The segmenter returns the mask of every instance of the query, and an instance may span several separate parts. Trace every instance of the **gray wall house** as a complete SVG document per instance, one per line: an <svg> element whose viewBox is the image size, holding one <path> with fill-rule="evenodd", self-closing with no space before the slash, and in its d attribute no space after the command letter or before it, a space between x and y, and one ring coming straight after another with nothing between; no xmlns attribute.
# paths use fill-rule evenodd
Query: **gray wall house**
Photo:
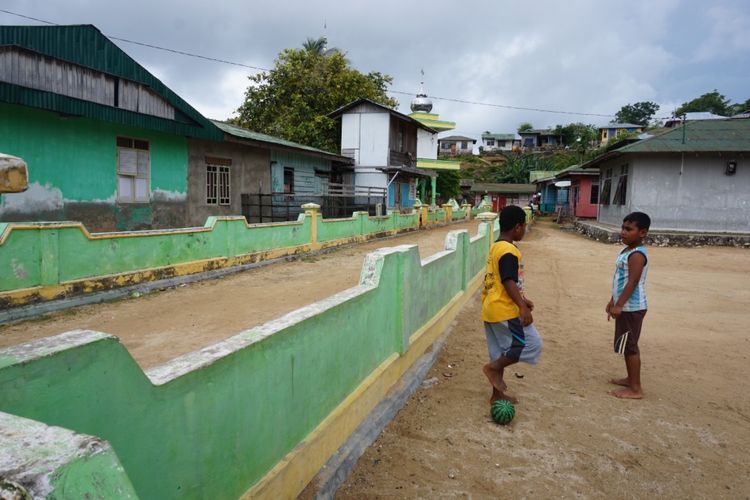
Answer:
<svg viewBox="0 0 750 500"><path fill-rule="evenodd" d="M652 229L703 232L750 233L750 119L731 119L693 122L664 134L640 141L609 152L583 166L598 166L600 170L600 200L598 221L619 227L624 216L633 211L644 211L652 217Z"/></svg>
<svg viewBox="0 0 750 500"><path fill-rule="evenodd" d="M304 196L319 197L327 193L331 183L341 183L351 170L352 160L311 147L252 131L223 122L211 120L224 134L224 141L192 139L188 142L188 223L192 225L203 225L209 216L228 215L245 215L250 222L266 222L286 215L287 204L293 213L288 214L293 220L301 209L299 205L307 201L320 201ZM247 201L243 207L243 198Z"/></svg>

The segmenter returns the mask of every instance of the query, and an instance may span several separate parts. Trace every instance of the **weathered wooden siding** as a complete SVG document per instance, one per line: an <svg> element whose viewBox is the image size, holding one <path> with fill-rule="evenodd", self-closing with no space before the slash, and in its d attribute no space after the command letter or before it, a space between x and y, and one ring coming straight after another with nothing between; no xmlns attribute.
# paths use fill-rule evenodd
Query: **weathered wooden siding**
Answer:
<svg viewBox="0 0 750 500"><path fill-rule="evenodd" d="M173 120L175 116L174 108L165 100L142 84L125 80L97 71L81 66L38 54L18 47L0 47L0 81L34 89L46 91L74 98Z"/></svg>

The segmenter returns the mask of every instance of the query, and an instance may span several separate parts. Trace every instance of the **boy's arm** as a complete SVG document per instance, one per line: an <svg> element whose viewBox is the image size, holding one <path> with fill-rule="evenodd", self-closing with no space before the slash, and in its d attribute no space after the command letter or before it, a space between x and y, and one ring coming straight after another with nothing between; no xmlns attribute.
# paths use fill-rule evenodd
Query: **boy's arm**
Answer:
<svg viewBox="0 0 750 500"><path fill-rule="evenodd" d="M503 285L506 291L515 304L519 307L519 315L522 321L523 326L527 326L533 322L531 311L520 291L515 281L511 279L507 279L503 281Z"/></svg>
<svg viewBox="0 0 750 500"><path fill-rule="evenodd" d="M628 280L622 292L617 301L610 309L610 315L616 319L621 313L624 305L631 296L641 276L646 263L646 257L640 252L633 252L628 258Z"/></svg>

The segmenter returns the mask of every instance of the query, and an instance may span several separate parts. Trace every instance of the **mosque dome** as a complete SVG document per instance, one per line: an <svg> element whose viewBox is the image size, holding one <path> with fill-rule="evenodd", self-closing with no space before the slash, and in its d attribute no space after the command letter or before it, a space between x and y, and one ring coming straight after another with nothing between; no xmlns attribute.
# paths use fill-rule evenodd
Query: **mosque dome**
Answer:
<svg viewBox="0 0 750 500"><path fill-rule="evenodd" d="M416 98L411 101L411 108L412 112L423 112L427 113L431 112L433 105L432 101L428 98L424 88L423 81L420 85L419 93L417 93Z"/></svg>

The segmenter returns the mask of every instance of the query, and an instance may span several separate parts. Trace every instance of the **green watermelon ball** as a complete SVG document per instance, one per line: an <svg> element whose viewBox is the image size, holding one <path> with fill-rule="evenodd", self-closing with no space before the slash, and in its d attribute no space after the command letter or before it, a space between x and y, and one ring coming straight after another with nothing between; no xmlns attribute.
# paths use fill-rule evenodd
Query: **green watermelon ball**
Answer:
<svg viewBox="0 0 750 500"><path fill-rule="evenodd" d="M506 425L512 421L515 415L515 409L512 403L506 400L499 400L494 402L491 408L491 416L495 422L502 425Z"/></svg>

